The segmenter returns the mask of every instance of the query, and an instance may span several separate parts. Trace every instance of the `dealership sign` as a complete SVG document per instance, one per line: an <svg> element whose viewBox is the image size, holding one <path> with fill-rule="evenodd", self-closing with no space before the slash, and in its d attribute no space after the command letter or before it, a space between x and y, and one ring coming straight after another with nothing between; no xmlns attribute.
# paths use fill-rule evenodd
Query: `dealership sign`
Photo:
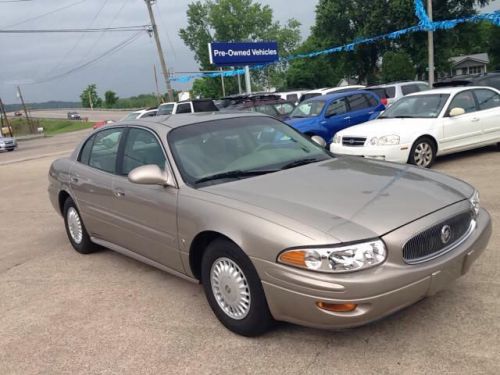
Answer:
<svg viewBox="0 0 500 375"><path fill-rule="evenodd" d="M209 49L210 63L219 66L237 66L254 65L278 61L279 57L278 52L278 47L277 42L270 41L272 42L233 42L235 43L217 42L209 43Z"/></svg>

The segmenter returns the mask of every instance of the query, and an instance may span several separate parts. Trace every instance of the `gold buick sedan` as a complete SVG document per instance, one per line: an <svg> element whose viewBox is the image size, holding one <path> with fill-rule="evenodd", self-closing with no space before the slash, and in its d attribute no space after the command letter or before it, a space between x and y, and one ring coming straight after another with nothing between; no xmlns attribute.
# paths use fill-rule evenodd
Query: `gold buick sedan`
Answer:
<svg viewBox="0 0 500 375"><path fill-rule="evenodd" d="M70 157L54 161L49 172L49 196L54 207L63 217L69 241L76 251L86 254L103 247L111 249L168 272L202 284L209 304L217 317L228 329L245 336L262 335L276 320L322 328L341 328L362 325L390 314L435 293L466 272L486 247L492 230L489 213L480 207L478 192L468 184L445 175L415 167L349 157L338 157L282 122L264 115L221 113L166 116L145 121L135 120L118 122L95 131L78 146Z"/></svg>

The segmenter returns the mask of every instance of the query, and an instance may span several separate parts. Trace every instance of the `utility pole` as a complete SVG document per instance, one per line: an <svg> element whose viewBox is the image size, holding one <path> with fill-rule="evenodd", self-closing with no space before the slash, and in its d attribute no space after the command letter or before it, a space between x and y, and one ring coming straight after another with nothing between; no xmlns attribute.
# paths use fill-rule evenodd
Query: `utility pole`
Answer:
<svg viewBox="0 0 500 375"><path fill-rule="evenodd" d="M251 94L252 93L251 80L250 69L248 65L246 66L245 67L245 78L246 92L247 94Z"/></svg>
<svg viewBox="0 0 500 375"><path fill-rule="evenodd" d="M158 82L156 66L157 65L153 64L154 77L156 89L158 104L158 106L162 104L163 102L163 100L160 93Z"/></svg>
<svg viewBox="0 0 500 375"><path fill-rule="evenodd" d="M35 134L34 127L32 122L29 116L28 111L23 98L20 87L18 85L17 87L17 95L19 99L20 99L24 110L25 116L27 120L30 129L30 133Z"/></svg>
<svg viewBox="0 0 500 375"><path fill-rule="evenodd" d="M160 62L166 85L168 94L169 101L172 102L174 101L174 97L173 92L170 81L169 73L167 67L164 55L160 41L158 31L153 12L152 8L152 4L156 2L156 0L145 0L148 10L151 22L152 30L155 40L160 60Z"/></svg>
<svg viewBox="0 0 500 375"><path fill-rule="evenodd" d="M429 85L432 90L434 81L434 54L434 44L433 33L430 29L428 32L428 71ZM433 18L432 0L427 0L427 11L429 20L432 22Z"/></svg>
<svg viewBox="0 0 500 375"><path fill-rule="evenodd" d="M1 99L0 97L0 117L2 120L2 127L5 119L5 124L6 124L9 131L9 135L12 137L14 134L6 113L5 108ZM2 135L1 128L0 130L0 136Z"/></svg>
<svg viewBox="0 0 500 375"><path fill-rule="evenodd" d="M225 87L223 71L222 67L220 67L221 76L222 90L223 97L225 97L226 96Z"/></svg>
<svg viewBox="0 0 500 375"><path fill-rule="evenodd" d="M91 110L92 112L93 110L93 103L91 93L89 89L88 94L89 103Z"/></svg>

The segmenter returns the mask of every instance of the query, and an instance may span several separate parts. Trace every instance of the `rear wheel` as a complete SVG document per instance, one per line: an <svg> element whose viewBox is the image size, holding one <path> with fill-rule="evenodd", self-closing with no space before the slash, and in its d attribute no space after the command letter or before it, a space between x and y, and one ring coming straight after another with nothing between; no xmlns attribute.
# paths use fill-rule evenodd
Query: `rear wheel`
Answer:
<svg viewBox="0 0 500 375"><path fill-rule="evenodd" d="M426 137L418 138L413 145L410 154L409 159L409 163L425 168L430 168L434 162L436 154L436 147L431 139Z"/></svg>
<svg viewBox="0 0 500 375"><path fill-rule="evenodd" d="M74 249L81 254L88 254L95 251L99 248L96 244L92 243L83 223L79 212L74 202L71 198L67 198L64 204L63 212L67 235Z"/></svg>
<svg viewBox="0 0 500 375"><path fill-rule="evenodd" d="M208 302L216 316L225 327L234 332L248 337L255 336L265 333L271 326L273 322L267 303L261 282L253 265L249 259L238 246L228 240L222 239L217 239L208 245L202 260L202 282Z"/></svg>

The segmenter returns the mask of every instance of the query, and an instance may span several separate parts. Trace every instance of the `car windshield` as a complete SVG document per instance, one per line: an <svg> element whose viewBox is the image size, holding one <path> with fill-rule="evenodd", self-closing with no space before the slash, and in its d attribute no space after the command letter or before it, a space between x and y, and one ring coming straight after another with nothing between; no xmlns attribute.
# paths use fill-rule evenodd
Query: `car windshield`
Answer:
<svg viewBox="0 0 500 375"><path fill-rule="evenodd" d="M431 94L427 95L418 95L405 97L399 100L383 113L379 118L437 118L441 112L449 96L448 94Z"/></svg>
<svg viewBox="0 0 500 375"><path fill-rule="evenodd" d="M290 117L295 118L315 117L319 115L323 109L325 105L325 101L316 100L311 101L307 101L302 103L294 109L290 116Z"/></svg>
<svg viewBox="0 0 500 375"><path fill-rule="evenodd" d="M135 112L131 112L133 113L130 113L120 120L121 121L128 120L132 120L137 119L137 118L139 114L140 113Z"/></svg>
<svg viewBox="0 0 500 375"><path fill-rule="evenodd" d="M272 118L260 116L256 117L244 117L212 121L180 127L171 131L168 136L168 141L177 165L185 182L189 185L196 187L226 182L236 179L247 178L261 174L277 172L281 170L328 159L332 157L327 151L290 127Z"/></svg>

